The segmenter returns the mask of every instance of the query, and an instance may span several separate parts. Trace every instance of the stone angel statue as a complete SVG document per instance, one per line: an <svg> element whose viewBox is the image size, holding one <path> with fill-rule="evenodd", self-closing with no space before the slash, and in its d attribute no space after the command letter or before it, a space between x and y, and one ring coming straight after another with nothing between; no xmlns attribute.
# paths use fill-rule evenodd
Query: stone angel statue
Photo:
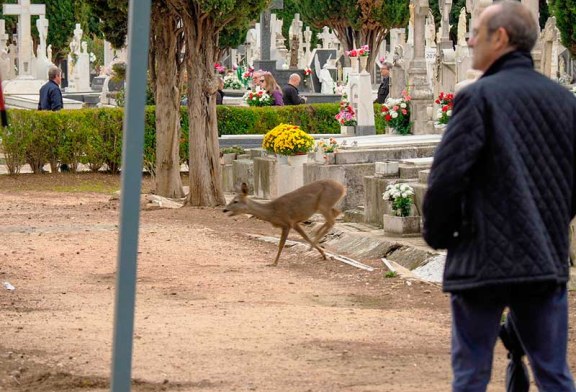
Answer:
<svg viewBox="0 0 576 392"><path fill-rule="evenodd" d="M320 63L317 55L314 59L315 67L316 76L317 75L321 85L321 94L334 94L334 81L328 67L331 56L327 59L323 67L320 69Z"/></svg>

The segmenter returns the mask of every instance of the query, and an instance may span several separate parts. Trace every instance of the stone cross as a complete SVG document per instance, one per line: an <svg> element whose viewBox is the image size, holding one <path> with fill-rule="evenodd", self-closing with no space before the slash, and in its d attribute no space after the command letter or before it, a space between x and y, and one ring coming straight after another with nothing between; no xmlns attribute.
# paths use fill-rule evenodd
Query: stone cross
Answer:
<svg viewBox="0 0 576 392"><path fill-rule="evenodd" d="M322 48L327 49L329 45L330 35L329 28L326 26L324 26L322 32L316 35L321 41L322 39Z"/></svg>
<svg viewBox="0 0 576 392"><path fill-rule="evenodd" d="M19 77L24 76L31 76L31 65L33 57L33 53L31 31L31 15L45 15L45 5L41 4L31 4L29 0L19 0L18 4L3 4L3 11L4 15L17 15L19 20L18 25L18 65Z"/></svg>

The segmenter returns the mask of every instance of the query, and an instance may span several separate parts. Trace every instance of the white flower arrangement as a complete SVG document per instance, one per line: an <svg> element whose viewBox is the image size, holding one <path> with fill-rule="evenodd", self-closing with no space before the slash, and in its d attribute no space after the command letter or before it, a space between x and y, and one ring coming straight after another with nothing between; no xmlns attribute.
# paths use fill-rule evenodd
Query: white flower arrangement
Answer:
<svg viewBox="0 0 576 392"><path fill-rule="evenodd" d="M243 85L242 83L235 74L229 74L224 77L224 88L227 89L231 89L238 90L242 89Z"/></svg>
<svg viewBox="0 0 576 392"><path fill-rule="evenodd" d="M386 187L386 190L383 194L383 200L387 201L392 202L392 208L395 214L396 215L405 217L410 215L411 207L413 203L414 190L410 185L403 183L398 183L394 184L391 184Z"/></svg>
<svg viewBox="0 0 576 392"><path fill-rule="evenodd" d="M262 88L257 87L255 91L248 90L244 95L243 100L250 106L271 106L273 102L271 97L266 91L261 89Z"/></svg>

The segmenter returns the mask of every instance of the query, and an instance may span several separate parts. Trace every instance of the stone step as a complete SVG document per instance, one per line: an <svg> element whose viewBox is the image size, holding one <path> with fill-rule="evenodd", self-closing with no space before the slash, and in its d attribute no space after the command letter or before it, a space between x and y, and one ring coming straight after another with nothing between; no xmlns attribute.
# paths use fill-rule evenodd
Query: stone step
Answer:
<svg viewBox="0 0 576 392"><path fill-rule="evenodd" d="M420 183L427 184L430 172L429 168L425 170L423 170L419 171L418 175L418 179Z"/></svg>
<svg viewBox="0 0 576 392"><path fill-rule="evenodd" d="M401 179L419 179L419 175L420 171L426 170L430 167L426 166L419 166L407 164L399 164L399 175Z"/></svg>
<svg viewBox="0 0 576 392"><path fill-rule="evenodd" d="M364 207L360 206L359 207L351 209L345 210L343 213L343 221L345 222L360 223L364 223L365 215Z"/></svg>

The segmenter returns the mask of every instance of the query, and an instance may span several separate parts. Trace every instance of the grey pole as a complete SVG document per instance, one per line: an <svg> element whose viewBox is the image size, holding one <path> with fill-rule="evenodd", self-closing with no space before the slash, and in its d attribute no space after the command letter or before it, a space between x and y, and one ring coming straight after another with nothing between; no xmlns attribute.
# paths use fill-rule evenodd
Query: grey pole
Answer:
<svg viewBox="0 0 576 392"><path fill-rule="evenodd" d="M127 90L123 129L123 143L120 216L120 232L117 265L117 275L113 345L111 392L129 392L131 388L131 373L137 262L140 202L144 136L144 111L145 105L151 4L151 0L130 0L129 6Z"/></svg>

